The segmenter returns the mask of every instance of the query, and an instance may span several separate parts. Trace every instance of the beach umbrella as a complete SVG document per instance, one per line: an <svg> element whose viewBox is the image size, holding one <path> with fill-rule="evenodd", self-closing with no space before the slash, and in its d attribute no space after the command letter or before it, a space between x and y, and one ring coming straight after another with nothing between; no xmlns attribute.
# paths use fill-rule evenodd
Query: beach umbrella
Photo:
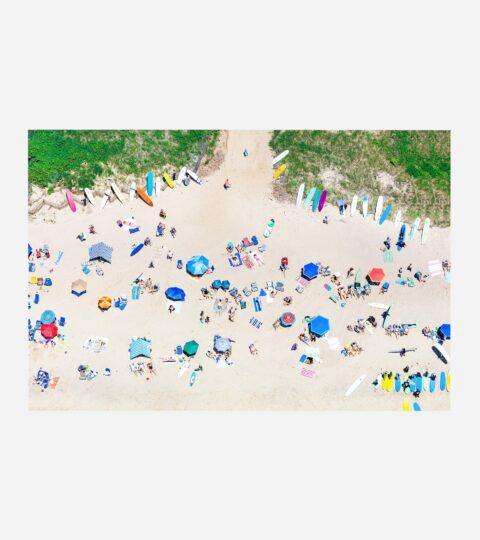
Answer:
<svg viewBox="0 0 480 540"><path fill-rule="evenodd" d="M229 289L231 285L229 281L227 280L225 280L221 282L221 287L223 290L227 290Z"/></svg>
<svg viewBox="0 0 480 540"><path fill-rule="evenodd" d="M177 287L169 287L165 292L166 297L170 300L175 301L184 301L186 297L185 291L184 290Z"/></svg>
<svg viewBox="0 0 480 540"><path fill-rule="evenodd" d="M330 329L330 324L329 319L322 316L317 316L310 320L309 324L310 328L310 332L321 337L328 333Z"/></svg>
<svg viewBox="0 0 480 540"><path fill-rule="evenodd" d="M219 353L223 353L231 349L231 343L229 338L222 337L218 335L217 334L214 338L214 350Z"/></svg>
<svg viewBox="0 0 480 540"><path fill-rule="evenodd" d="M347 204L346 200L340 199L336 201L338 207L341 207L347 205Z"/></svg>
<svg viewBox="0 0 480 540"><path fill-rule="evenodd" d="M438 332L439 336L444 340L448 340L451 339L451 326L452 325L444 323L446 324L443 324L439 327Z"/></svg>
<svg viewBox="0 0 480 540"><path fill-rule="evenodd" d="M191 341L185 343L183 348L183 352L188 356L192 357L197 353L199 346L199 345L195 340L191 340Z"/></svg>
<svg viewBox="0 0 480 540"><path fill-rule="evenodd" d="M29 258L32 252L32 248L30 244L28 242L28 256Z"/></svg>
<svg viewBox="0 0 480 540"><path fill-rule="evenodd" d="M382 282L386 275L383 269L381 268L372 268L369 273L368 272L367 278L371 284L379 285Z"/></svg>
<svg viewBox="0 0 480 540"><path fill-rule="evenodd" d="M72 282L71 287L71 292L78 297L86 293L87 284L84 280L80 279L75 280L77 281Z"/></svg>
<svg viewBox="0 0 480 540"><path fill-rule="evenodd" d="M42 313L42 314L40 318L41 323L47 325L54 322L56 318L56 317L55 313L51 310L47 310Z"/></svg>
<svg viewBox="0 0 480 540"><path fill-rule="evenodd" d="M296 319L294 314L290 312L285 312L280 316L279 321L280 319L280 324L285 327L289 327L292 326Z"/></svg>
<svg viewBox="0 0 480 540"><path fill-rule="evenodd" d="M218 280L214 280L211 285L213 289L217 290L221 288L222 284L222 281L217 279Z"/></svg>
<svg viewBox="0 0 480 540"><path fill-rule="evenodd" d="M48 324L42 324L40 329L42 336L46 338L47 339L53 339L58 333L58 329L56 325L52 323Z"/></svg>
<svg viewBox="0 0 480 540"><path fill-rule="evenodd" d="M201 276L205 274L209 267L209 262L207 258L203 256L194 256L188 261L186 265L186 269L188 273L194 276Z"/></svg>
<svg viewBox="0 0 480 540"><path fill-rule="evenodd" d="M319 266L311 262L307 264L302 268L302 274L306 279L311 280L317 277L319 273Z"/></svg>
<svg viewBox="0 0 480 540"><path fill-rule="evenodd" d="M98 301L98 307L103 311L105 311L111 308L112 304L112 300L111 298L107 296L102 296Z"/></svg>

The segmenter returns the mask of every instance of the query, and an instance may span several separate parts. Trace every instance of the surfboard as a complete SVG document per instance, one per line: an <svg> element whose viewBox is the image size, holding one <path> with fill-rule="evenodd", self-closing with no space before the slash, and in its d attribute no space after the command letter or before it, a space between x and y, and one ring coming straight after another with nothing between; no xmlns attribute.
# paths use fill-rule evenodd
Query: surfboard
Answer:
<svg viewBox="0 0 480 540"><path fill-rule="evenodd" d="M444 348L444 347L439 344L435 344L434 346L433 344L433 348L437 350L444 359L446 363L450 363L450 359L449 355L445 349Z"/></svg>
<svg viewBox="0 0 480 540"><path fill-rule="evenodd" d="M422 377L423 387L423 391L428 391L430 382L429 376L424 374Z"/></svg>
<svg viewBox="0 0 480 540"><path fill-rule="evenodd" d="M177 375L180 377L187 371L190 366L190 363L185 361L179 370Z"/></svg>
<svg viewBox="0 0 480 540"><path fill-rule="evenodd" d="M182 167L179 173L176 181L177 185L181 185L181 183L182 183L187 171L187 169L186 167Z"/></svg>
<svg viewBox="0 0 480 540"><path fill-rule="evenodd" d="M423 227L421 239L421 244L425 244L427 242L429 233L430 223L430 218L426 218Z"/></svg>
<svg viewBox="0 0 480 540"><path fill-rule="evenodd" d="M414 402L413 405L413 410L417 412L422 410L420 406L417 402Z"/></svg>
<svg viewBox="0 0 480 540"><path fill-rule="evenodd" d="M399 210L396 215L395 221L394 224L395 228L396 226L397 228L400 223L402 215L402 211L400 210Z"/></svg>
<svg viewBox="0 0 480 540"><path fill-rule="evenodd" d="M272 166L273 166L277 163L283 159L289 154L289 150L286 150L275 157L272 161Z"/></svg>
<svg viewBox="0 0 480 540"><path fill-rule="evenodd" d="M434 392L436 385L436 375L432 374L431 374L429 378L430 378L429 389L431 393Z"/></svg>
<svg viewBox="0 0 480 540"><path fill-rule="evenodd" d="M120 190L115 183L112 182L111 187L114 194L121 203L123 204L124 201L123 196Z"/></svg>
<svg viewBox="0 0 480 540"><path fill-rule="evenodd" d="M76 212L76 205L73 196L72 192L69 190L67 190L66 193L66 198L72 212Z"/></svg>
<svg viewBox="0 0 480 540"><path fill-rule="evenodd" d="M104 208L110 198L111 194L111 190L109 189L107 189L104 193L104 195L101 202L100 207L102 209Z"/></svg>
<svg viewBox="0 0 480 540"><path fill-rule="evenodd" d="M303 204L303 207L305 210L315 195L316 189L314 186L313 188L311 188Z"/></svg>
<svg viewBox="0 0 480 540"><path fill-rule="evenodd" d="M192 180L194 180L196 183L201 184L201 181L199 177L196 173L189 169L187 169L186 172Z"/></svg>
<svg viewBox="0 0 480 540"><path fill-rule="evenodd" d="M173 189L175 186L175 185L172 179L168 173L164 171L163 176L163 177L166 183L169 187Z"/></svg>
<svg viewBox="0 0 480 540"><path fill-rule="evenodd" d="M314 197L312 205L312 212L318 211L317 210L318 208L321 195L321 191L319 190L317 190Z"/></svg>
<svg viewBox="0 0 480 540"><path fill-rule="evenodd" d="M347 390L345 394L345 397L347 397L353 393L360 385L365 379L366 378L366 374L362 374L361 376L356 379L353 383Z"/></svg>
<svg viewBox="0 0 480 540"><path fill-rule="evenodd" d="M355 194L352 200L350 213L352 217L353 216L354 216L356 212L357 204L358 200L358 196L356 195Z"/></svg>
<svg viewBox="0 0 480 540"><path fill-rule="evenodd" d="M88 188L85 188L84 191L86 197L89 202L93 205L95 205L93 192Z"/></svg>
<svg viewBox="0 0 480 540"><path fill-rule="evenodd" d="M410 231L409 236L409 240L413 240L413 238L414 238L421 221L420 217L417 217Z"/></svg>
<svg viewBox="0 0 480 540"><path fill-rule="evenodd" d="M273 179L276 179L284 173L287 167L287 165L286 164L282 164L279 168L274 171L273 175Z"/></svg>
<svg viewBox="0 0 480 540"><path fill-rule="evenodd" d="M370 199L366 195L362 197L362 211L364 219L368 214L368 200Z"/></svg>
<svg viewBox="0 0 480 540"><path fill-rule="evenodd" d="M368 303L369 306L374 308L383 309L387 309L391 306L386 304L380 303Z"/></svg>
<svg viewBox="0 0 480 540"><path fill-rule="evenodd" d="M154 179L153 174L150 170L147 174L147 193L149 197L151 197L153 193L153 191Z"/></svg>
<svg viewBox="0 0 480 540"><path fill-rule="evenodd" d="M409 398L404 398L403 401L402 406L402 410L405 411L410 411L410 405L408 399Z"/></svg>
<svg viewBox="0 0 480 540"><path fill-rule="evenodd" d="M190 377L190 383L189 381L190 386L193 386L194 382L195 384L196 377L196 373L197 372L193 371Z"/></svg>
<svg viewBox="0 0 480 540"><path fill-rule="evenodd" d="M393 373L387 375L387 379L386 388L389 392L393 390L395 381L394 375Z"/></svg>
<svg viewBox="0 0 480 540"><path fill-rule="evenodd" d="M392 205L388 205L383 212L379 220L379 221L380 226L387 218L390 213L392 207L390 206Z"/></svg>
<svg viewBox="0 0 480 540"><path fill-rule="evenodd" d="M404 224L402 224L398 238L397 245L397 251L400 251L402 248L403 247L399 244L403 242L404 242L406 230L406 225Z"/></svg>
<svg viewBox="0 0 480 540"><path fill-rule="evenodd" d="M161 181L159 177L157 177L155 181L155 193L156 197L158 197L160 196L161 188Z"/></svg>
<svg viewBox="0 0 480 540"><path fill-rule="evenodd" d="M439 386L441 391L445 391L446 387L446 376L445 372L442 371L440 377L440 382Z"/></svg>
<svg viewBox="0 0 480 540"><path fill-rule="evenodd" d="M416 390L419 392L421 392L423 388L423 384L422 377L421 375L416 375L415 378L415 382Z"/></svg>
<svg viewBox="0 0 480 540"><path fill-rule="evenodd" d="M367 320L366 322L365 320L365 327L369 334L372 335L373 335L373 327L371 323Z"/></svg>
<svg viewBox="0 0 480 540"><path fill-rule="evenodd" d="M130 256L133 256L137 254L144 246L144 244L142 243L140 243L131 251Z"/></svg>
<svg viewBox="0 0 480 540"><path fill-rule="evenodd" d="M327 190L324 190L320 198L318 209L319 212L321 212L326 202L327 196Z"/></svg>
<svg viewBox="0 0 480 540"><path fill-rule="evenodd" d="M449 393L450 392L451 382L451 374L449 371L447 376L446 383L446 389Z"/></svg>
<svg viewBox="0 0 480 540"><path fill-rule="evenodd" d="M153 206L153 202L152 201L145 191L138 187L137 186L136 191L137 195L147 204L150 206Z"/></svg>
<svg viewBox="0 0 480 540"><path fill-rule="evenodd" d="M132 182L130 188L129 197L129 201L132 202L134 197L134 195L136 191L136 183L134 182Z"/></svg>
<svg viewBox="0 0 480 540"><path fill-rule="evenodd" d="M399 373L396 373L395 376L395 391L398 392L401 390L401 381Z"/></svg>
<svg viewBox="0 0 480 540"><path fill-rule="evenodd" d="M385 373L383 376L382 374L382 379L381 386L382 390L387 390L387 377Z"/></svg>
<svg viewBox="0 0 480 540"><path fill-rule="evenodd" d="M299 187L296 202L296 206L300 206L301 202L302 202L305 185L303 182Z"/></svg>
<svg viewBox="0 0 480 540"><path fill-rule="evenodd" d="M374 216L374 220L378 220L381 214L383 206L383 196L379 196L377 201L376 208Z"/></svg>

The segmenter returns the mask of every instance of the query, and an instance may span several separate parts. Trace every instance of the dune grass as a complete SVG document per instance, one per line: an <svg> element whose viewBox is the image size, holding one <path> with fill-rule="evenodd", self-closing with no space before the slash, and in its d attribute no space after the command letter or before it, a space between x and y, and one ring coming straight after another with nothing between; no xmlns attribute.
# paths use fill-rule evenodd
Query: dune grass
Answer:
<svg viewBox="0 0 480 540"><path fill-rule="evenodd" d="M214 147L219 132L204 130L170 130L166 131L96 130L87 131L47 130L33 130L29 132L28 163L29 183L50 189L60 186L79 188L92 187L96 180L115 175L121 178L130 175L145 176L148 171L159 173L168 167L179 168L185 165L193 166L202 154Z"/></svg>
<svg viewBox="0 0 480 540"><path fill-rule="evenodd" d="M294 194L301 183L305 182L307 188L315 186L329 191L329 200L333 202L337 198L350 198L355 194L368 194L371 198L384 195L386 204L392 203L394 217L397 209L402 209L405 216L410 219L430 217L436 226L447 226L450 222L450 131L274 131L270 145L275 155L287 149L291 152L284 162L288 164L287 171L282 180L287 191Z"/></svg>

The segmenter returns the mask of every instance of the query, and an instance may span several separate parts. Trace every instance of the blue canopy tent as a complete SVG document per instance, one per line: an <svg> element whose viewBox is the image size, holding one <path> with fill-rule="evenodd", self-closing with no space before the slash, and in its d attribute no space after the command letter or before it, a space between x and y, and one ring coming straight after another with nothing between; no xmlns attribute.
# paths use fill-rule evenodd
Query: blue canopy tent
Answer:
<svg viewBox="0 0 480 540"><path fill-rule="evenodd" d="M188 261L186 265L186 269L188 273L194 276L201 276L205 274L209 267L209 262L207 258L203 256L194 256Z"/></svg>
<svg viewBox="0 0 480 540"><path fill-rule="evenodd" d="M326 334L330 331L330 324L329 319L321 316L316 316L309 322L310 332L320 337L324 336Z"/></svg>
<svg viewBox="0 0 480 540"><path fill-rule="evenodd" d="M129 348L130 360L132 360L138 357L142 357L151 358L151 340L144 338L139 338L132 341Z"/></svg>
<svg viewBox="0 0 480 540"><path fill-rule="evenodd" d="M96 260L101 260L110 263L112 258L113 248L102 242L90 246L89 251L89 261Z"/></svg>
<svg viewBox="0 0 480 540"><path fill-rule="evenodd" d="M45 310L41 315L40 320L42 324L49 324L53 323L56 319L56 317L55 313L51 310Z"/></svg>
<svg viewBox="0 0 480 540"><path fill-rule="evenodd" d="M306 279L311 280L317 277L319 273L319 266L311 262L307 264L302 268L302 274Z"/></svg>
<svg viewBox="0 0 480 540"><path fill-rule="evenodd" d="M186 297L185 291L184 290L177 287L169 287L165 292L166 297L171 300L174 301L184 301Z"/></svg>
<svg viewBox="0 0 480 540"><path fill-rule="evenodd" d="M212 282L211 287L216 290L220 289L222 285L222 281L217 279Z"/></svg>
<svg viewBox="0 0 480 540"><path fill-rule="evenodd" d="M215 335L214 338L214 350L219 353L223 353L231 349L231 342L229 338L218 336L220 335Z"/></svg>
<svg viewBox="0 0 480 540"><path fill-rule="evenodd" d="M446 324L443 324L439 327L438 332L439 336L444 340L448 340L451 339L451 326L452 325L444 323Z"/></svg>

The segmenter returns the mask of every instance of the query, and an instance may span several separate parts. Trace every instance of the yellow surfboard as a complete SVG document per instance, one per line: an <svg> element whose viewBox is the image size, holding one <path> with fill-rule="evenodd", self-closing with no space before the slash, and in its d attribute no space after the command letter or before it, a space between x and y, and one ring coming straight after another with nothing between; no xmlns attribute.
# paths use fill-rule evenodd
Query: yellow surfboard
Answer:
<svg viewBox="0 0 480 540"><path fill-rule="evenodd" d="M450 371L447 376L446 386L446 390L449 392L450 392L451 382L451 376Z"/></svg>
<svg viewBox="0 0 480 540"><path fill-rule="evenodd" d="M409 402L407 398L405 398L403 399L402 410L405 411L409 411L411 410Z"/></svg>
<svg viewBox="0 0 480 540"><path fill-rule="evenodd" d="M382 390L387 390L387 379L386 375L382 375L382 381L381 386Z"/></svg>
<svg viewBox="0 0 480 540"><path fill-rule="evenodd" d="M173 189L175 186L175 185L170 176L168 173L164 172L163 175L163 177L168 186Z"/></svg>
<svg viewBox="0 0 480 540"><path fill-rule="evenodd" d="M275 179L277 178L284 173L287 167L287 165L286 164L282 164L279 168L274 171L273 175L273 179Z"/></svg>
<svg viewBox="0 0 480 540"><path fill-rule="evenodd" d="M387 375L387 391L392 391L392 390L394 386L394 374L390 375Z"/></svg>

